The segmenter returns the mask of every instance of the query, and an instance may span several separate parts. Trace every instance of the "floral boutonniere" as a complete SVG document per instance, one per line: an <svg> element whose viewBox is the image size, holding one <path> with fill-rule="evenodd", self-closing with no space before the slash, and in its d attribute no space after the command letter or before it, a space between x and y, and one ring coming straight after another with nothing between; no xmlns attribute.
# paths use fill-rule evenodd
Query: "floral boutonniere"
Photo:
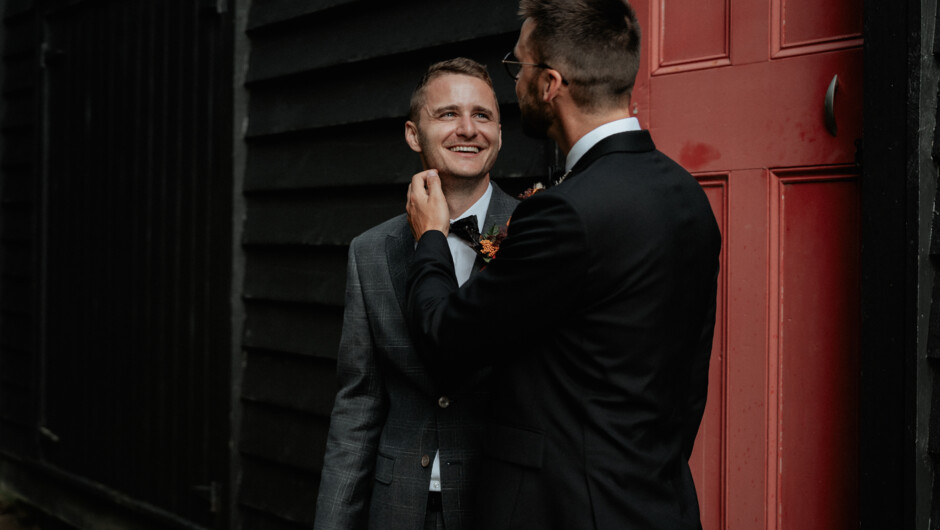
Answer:
<svg viewBox="0 0 940 530"><path fill-rule="evenodd" d="M527 189L517 196L520 201L528 198L540 191L547 189L547 186L540 182L536 182L533 186ZM552 186L557 186L566 180L572 172L572 170L568 170L558 178L552 181ZM553 171L549 170L550 181Z"/></svg>
<svg viewBox="0 0 940 530"><path fill-rule="evenodd" d="M488 263L494 259L500 247L502 240L506 237L508 222L506 226L501 227L494 225L486 232L480 235L478 243L471 246L482 256L483 262Z"/></svg>
<svg viewBox="0 0 940 530"><path fill-rule="evenodd" d="M538 192L547 188L542 182L537 182L531 187L530 187L517 196L519 200L524 200Z"/></svg>

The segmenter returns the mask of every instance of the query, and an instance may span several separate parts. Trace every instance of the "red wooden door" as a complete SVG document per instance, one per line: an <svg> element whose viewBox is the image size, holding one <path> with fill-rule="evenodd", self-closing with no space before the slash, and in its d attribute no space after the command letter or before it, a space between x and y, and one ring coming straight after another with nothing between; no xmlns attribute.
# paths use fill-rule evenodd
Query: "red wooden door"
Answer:
<svg viewBox="0 0 940 530"><path fill-rule="evenodd" d="M707 410L692 460L705 529L836 529L857 527L859 268L859 198L856 141L861 138L862 79L861 0L647 0L634 2L644 30L644 62L634 94L634 112L652 133L658 147L695 174L707 192L723 232L722 271L719 288L719 306ZM829 116L824 103L833 79L837 79Z"/></svg>

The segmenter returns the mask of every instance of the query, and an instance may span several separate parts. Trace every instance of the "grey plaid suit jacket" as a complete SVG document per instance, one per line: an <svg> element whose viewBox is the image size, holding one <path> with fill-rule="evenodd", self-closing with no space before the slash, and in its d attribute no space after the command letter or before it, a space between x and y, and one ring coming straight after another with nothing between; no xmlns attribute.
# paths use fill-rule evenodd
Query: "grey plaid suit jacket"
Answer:
<svg viewBox="0 0 940 530"><path fill-rule="evenodd" d="M403 313L407 267L414 252L415 243L404 214L368 230L353 240L349 253L344 321L337 361L338 390L332 413L317 503L315 528L319 530L416 530L423 529L431 468L436 449L440 449L443 511L446 529L457 530L470 528L472 486L475 482L485 426L483 415L488 397L489 370L481 370L445 397L437 390L427 369L414 350ZM506 224L517 202L494 185L483 229ZM483 263L479 258L473 272Z"/></svg>

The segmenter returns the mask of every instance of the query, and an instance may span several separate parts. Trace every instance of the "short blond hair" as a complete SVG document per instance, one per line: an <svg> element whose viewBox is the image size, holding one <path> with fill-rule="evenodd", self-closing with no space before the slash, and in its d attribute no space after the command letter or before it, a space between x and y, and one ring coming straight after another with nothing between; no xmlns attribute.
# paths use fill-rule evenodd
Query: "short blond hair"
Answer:
<svg viewBox="0 0 940 530"><path fill-rule="evenodd" d="M493 91L493 84L490 76L484 65L468 58L460 57L435 63L429 67L415 88L411 97L409 119L417 124L420 116L420 111L425 103L426 87L430 82L438 77L449 74L467 75L483 80ZM494 100L496 99L494 90ZM500 111L497 107L496 112Z"/></svg>

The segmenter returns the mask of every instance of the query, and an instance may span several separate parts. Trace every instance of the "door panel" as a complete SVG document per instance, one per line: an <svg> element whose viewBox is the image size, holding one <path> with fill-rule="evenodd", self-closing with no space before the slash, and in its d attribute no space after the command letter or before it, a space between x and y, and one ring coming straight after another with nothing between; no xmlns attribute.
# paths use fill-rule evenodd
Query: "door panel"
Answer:
<svg viewBox="0 0 940 530"><path fill-rule="evenodd" d="M772 0L772 41L774 45L774 56L780 56L782 51L786 53L811 53L807 48L812 47L812 51L860 46L862 31L862 13L859 0Z"/></svg>
<svg viewBox="0 0 940 530"><path fill-rule="evenodd" d="M858 353L859 240L858 183L854 174L824 169L809 172L799 171L774 172L771 202L771 230L777 242L771 250L772 307L771 324L777 323L776 338L770 344L771 363L769 424L771 431L769 453L777 455L767 472L775 477L777 528L849 528L857 525L857 431Z"/></svg>
<svg viewBox="0 0 940 530"><path fill-rule="evenodd" d="M728 57L729 40L728 36L730 5L730 0L674 0L654 10L654 19L650 25L651 39L657 43L651 49L656 53L654 57L655 71L659 73L688 70L692 68L707 67L719 64L729 64Z"/></svg>

